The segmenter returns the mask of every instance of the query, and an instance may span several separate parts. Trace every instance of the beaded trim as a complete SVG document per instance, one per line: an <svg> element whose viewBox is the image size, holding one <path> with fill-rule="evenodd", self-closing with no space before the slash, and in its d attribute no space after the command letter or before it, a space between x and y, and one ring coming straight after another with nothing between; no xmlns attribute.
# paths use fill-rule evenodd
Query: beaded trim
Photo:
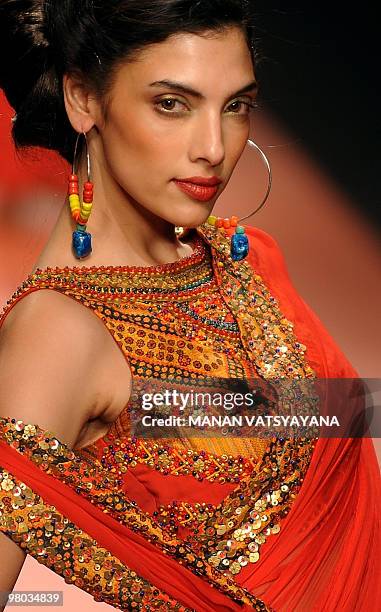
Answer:
<svg viewBox="0 0 381 612"><path fill-rule="evenodd" d="M105 602L122 610L156 610L164 612L170 609L179 612L192 612L192 610L183 606L130 569L56 509L55 506L46 504L40 496L8 472L0 468L0 530L9 536L27 553L35 557L37 561L62 576L67 584L73 584L92 595L95 601Z"/></svg>
<svg viewBox="0 0 381 612"><path fill-rule="evenodd" d="M109 443L102 450L101 462L105 466L111 466L120 477L130 468L136 467L139 463L143 463L167 476L191 475L200 482L204 480L221 484L230 483L239 483L241 478L249 476L260 463L256 458L248 459L242 456L220 455L209 453L205 450L195 451L189 448L184 454L184 449L177 443L176 439L164 440L159 442L132 437L120 439L108 436Z"/></svg>

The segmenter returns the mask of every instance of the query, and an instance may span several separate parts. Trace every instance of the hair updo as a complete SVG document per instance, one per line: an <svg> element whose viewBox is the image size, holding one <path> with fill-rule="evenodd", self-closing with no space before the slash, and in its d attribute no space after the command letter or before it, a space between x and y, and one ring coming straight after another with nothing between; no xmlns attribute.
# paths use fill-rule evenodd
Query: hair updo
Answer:
<svg viewBox="0 0 381 612"><path fill-rule="evenodd" d="M249 0L24 0L0 0L0 42L1 48L0 85L16 114L12 129L12 136L17 149L33 146L38 146L57 151L67 162L72 160L76 134L69 121L65 109L61 77L66 73L80 76L102 102L111 88L116 70L125 60L134 60L134 55L150 44L162 42L172 35L181 32L197 34L211 30L220 31L231 25L237 25L244 31L254 63L257 59L254 44L254 28Z"/></svg>

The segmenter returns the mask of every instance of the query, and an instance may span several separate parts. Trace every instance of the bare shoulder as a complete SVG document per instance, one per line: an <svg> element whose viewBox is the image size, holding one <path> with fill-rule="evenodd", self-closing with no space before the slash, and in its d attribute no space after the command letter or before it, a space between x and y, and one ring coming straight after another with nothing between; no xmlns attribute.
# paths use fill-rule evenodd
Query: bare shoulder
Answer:
<svg viewBox="0 0 381 612"><path fill-rule="evenodd" d="M112 369L117 375L123 371L124 379L129 386L129 371L119 349L102 322L88 309L71 298L53 290L39 290L23 297L8 314L0 330L0 414L36 424L55 433L59 439L73 447L86 422L118 409L126 401L125 394L127 385L115 385L115 378L110 375Z"/></svg>

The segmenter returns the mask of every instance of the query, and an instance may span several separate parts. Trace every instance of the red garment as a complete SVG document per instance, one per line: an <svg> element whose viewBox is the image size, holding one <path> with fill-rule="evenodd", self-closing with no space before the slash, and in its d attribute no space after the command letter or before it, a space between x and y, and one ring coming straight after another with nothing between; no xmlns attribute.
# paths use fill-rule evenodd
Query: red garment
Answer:
<svg viewBox="0 0 381 612"><path fill-rule="evenodd" d="M323 611L365 611L381 609L381 485L380 472L372 440L368 438L328 439L321 438L317 443L301 490L282 526L282 537L270 539L263 545L261 559L254 568L247 566L240 575L239 582L281 612ZM295 323L295 333L308 348L305 356L320 378L355 378L359 376L317 317L298 294L290 281L282 254L276 243L269 235L250 227L247 232L250 236L250 262L260 273L278 299L285 316Z"/></svg>
<svg viewBox="0 0 381 612"><path fill-rule="evenodd" d="M277 612L335 611L352 612L381 608L381 592L379 576L381 547L380 524L381 480L372 439L323 439L318 440L302 486L287 516L282 519L280 533L270 536L263 545L258 563L246 565L235 578L236 582ZM254 608L250 604L240 605L180 564L136 533L97 508L65 484L46 474L2 441L0 447L0 464L32 488L48 503L53 505L129 567L190 609L201 611L249 610ZM246 227L250 243L249 264L262 278L278 301L284 316L294 323L295 336L307 346L306 359L320 378L354 378L358 375L315 315L298 294L290 282L281 251L272 237L258 228ZM137 505L151 514L156 507L173 499L183 499L187 479L193 488L186 494L192 499L217 503L235 487L227 484L211 489L209 482L194 482L191 477L165 477L143 464L127 473L125 484Z"/></svg>

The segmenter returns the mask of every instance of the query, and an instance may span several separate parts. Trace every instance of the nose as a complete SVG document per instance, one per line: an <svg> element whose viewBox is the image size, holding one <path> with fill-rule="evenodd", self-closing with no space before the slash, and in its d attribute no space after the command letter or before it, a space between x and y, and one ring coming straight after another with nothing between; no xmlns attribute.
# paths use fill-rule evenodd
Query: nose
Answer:
<svg viewBox="0 0 381 612"><path fill-rule="evenodd" d="M200 160L206 161L210 165L214 167L222 163L225 157L225 150L223 133L221 117L220 113L216 113L211 110L200 115L192 127L192 132L190 138L190 146L189 155L192 162L196 162Z"/></svg>

